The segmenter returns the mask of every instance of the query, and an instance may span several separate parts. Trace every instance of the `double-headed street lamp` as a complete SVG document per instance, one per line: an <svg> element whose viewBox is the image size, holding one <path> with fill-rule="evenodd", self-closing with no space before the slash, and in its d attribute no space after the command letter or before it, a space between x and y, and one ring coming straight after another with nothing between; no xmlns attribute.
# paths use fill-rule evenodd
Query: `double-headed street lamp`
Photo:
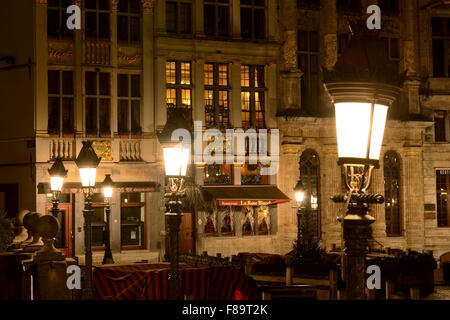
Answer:
<svg viewBox="0 0 450 320"><path fill-rule="evenodd" d="M59 202L59 197L61 192L64 179L67 175L67 171L64 166L61 157L56 158L54 163L50 169L48 169L51 178L51 182L50 187L52 194L52 215L57 219L59 212L58 206Z"/></svg>
<svg viewBox="0 0 450 320"><path fill-rule="evenodd" d="M106 203L106 224L105 228L104 235L105 250L102 264L114 264L114 262L111 250L110 239L110 222L111 206L111 202L114 185L110 174L106 174L104 180L102 184L104 198Z"/></svg>
<svg viewBox="0 0 450 320"><path fill-rule="evenodd" d="M179 242L178 237L181 221L183 215L181 211L182 207L182 200L185 196L185 178L186 174L191 152L190 141L184 141L180 142L178 137L172 137L172 134L179 129L183 129L184 133L190 137L190 127L182 113L182 109L174 109L163 130L158 135L158 139L163 149L165 171L168 182L167 191L165 194L169 208L169 212L165 213L169 229L170 247L169 258L170 256L170 269L168 281L169 283L169 300L180 300L179 287Z"/></svg>
<svg viewBox="0 0 450 320"><path fill-rule="evenodd" d="M343 227L343 236L345 248L342 258L342 274L346 287L344 295L346 299L365 299L365 261L370 233L370 225L376 220L368 214L370 204L380 204L384 202L383 195L367 193L370 185L373 169L379 167L379 160L388 110L399 94L403 76L398 74L398 67L390 61L384 48L383 40L372 34L364 34L365 26L359 28L361 33L352 39L346 49L339 58L332 71L324 70L324 86L329 94L335 110L338 153L338 164L343 166L346 185L349 191L346 195L337 195L333 197L333 201L346 203L347 211L344 218L339 217ZM352 29L359 31L357 27Z"/></svg>
<svg viewBox="0 0 450 320"><path fill-rule="evenodd" d="M95 190L96 170L101 160L94 151L91 141L83 141L83 146L76 160L75 159L76 164L79 169L85 201L83 213L85 221L84 231L85 241L85 265L86 269L85 274L85 288L83 292L83 298L89 300L94 298L93 289L92 257L92 228L91 223L93 214L92 203L92 197Z"/></svg>

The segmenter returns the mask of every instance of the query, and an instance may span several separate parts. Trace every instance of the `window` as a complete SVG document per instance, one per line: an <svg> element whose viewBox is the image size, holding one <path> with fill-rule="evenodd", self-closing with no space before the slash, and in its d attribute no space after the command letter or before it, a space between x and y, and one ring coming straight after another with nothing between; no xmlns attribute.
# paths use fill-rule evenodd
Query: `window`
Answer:
<svg viewBox="0 0 450 320"><path fill-rule="evenodd" d="M205 112L206 126L209 128L213 127L218 128L227 128L230 126L229 109L229 88L228 64L214 64L208 63L204 65L205 83Z"/></svg>
<svg viewBox="0 0 450 320"><path fill-rule="evenodd" d="M262 235L266 235L270 234L270 219L269 208L266 206L246 206L242 208L242 236Z"/></svg>
<svg viewBox="0 0 450 320"><path fill-rule="evenodd" d="M192 34L192 1L188 0L172 0L170 1L166 1L166 28L167 32L171 33L184 34Z"/></svg>
<svg viewBox="0 0 450 320"><path fill-rule="evenodd" d="M382 15L399 15L399 0L378 0L378 6L380 7Z"/></svg>
<svg viewBox="0 0 450 320"><path fill-rule="evenodd" d="M225 37L229 36L230 30L229 26L230 16L230 0L204 0L204 31L205 35L210 36L214 36Z"/></svg>
<svg viewBox="0 0 450 320"><path fill-rule="evenodd" d="M247 128L252 127L258 129L265 127L265 81L264 66L246 65L241 65L241 99L242 121L242 127Z"/></svg>
<svg viewBox="0 0 450 320"><path fill-rule="evenodd" d="M74 88L73 73L72 71L52 70L48 70L48 134L74 134Z"/></svg>
<svg viewBox="0 0 450 320"><path fill-rule="evenodd" d="M319 63L318 32L314 31L298 30L298 67L303 73L301 81L301 91L302 107L311 112L311 113L318 108L319 88Z"/></svg>
<svg viewBox="0 0 450 320"><path fill-rule="evenodd" d="M320 8L320 0L297 0L297 7L300 8L313 8L315 9Z"/></svg>
<svg viewBox="0 0 450 320"><path fill-rule="evenodd" d="M319 237L320 233L320 202L319 185L320 181L319 162L318 154L312 150L305 150L300 157L300 178L304 183L306 190L306 211L308 214L306 224L308 229L314 236Z"/></svg>
<svg viewBox="0 0 450 320"><path fill-rule="evenodd" d="M265 4L265 0L240 0L241 30L241 34L242 38L246 39L261 40L265 39L266 35L266 21Z"/></svg>
<svg viewBox="0 0 450 320"><path fill-rule="evenodd" d="M140 25L141 23L140 18L141 6L139 0L129 0L127 1L119 1L118 5L117 22L117 39L119 43L136 43L140 42L141 38L141 29Z"/></svg>
<svg viewBox="0 0 450 320"><path fill-rule="evenodd" d="M104 72L99 72L87 71L85 74L85 122L86 134L96 136L109 135L111 134L110 127L110 73Z"/></svg>
<svg viewBox="0 0 450 320"><path fill-rule="evenodd" d="M450 77L449 49L450 45L450 18L432 18L432 41L433 63L433 77Z"/></svg>
<svg viewBox="0 0 450 320"><path fill-rule="evenodd" d="M48 38L59 39L72 39L73 35L72 30L69 30L66 25L66 21L69 16L66 11L69 6L73 4L73 0L48 0L47 11L47 30Z"/></svg>
<svg viewBox="0 0 450 320"><path fill-rule="evenodd" d="M191 63L189 62L168 61L166 64L166 99L168 111L168 116L170 112L169 110L176 107L180 107L186 109L186 117L188 121L192 121L192 92L191 69Z"/></svg>
<svg viewBox="0 0 450 320"><path fill-rule="evenodd" d="M145 193L121 193L121 246L129 249L138 247L139 248L145 248L145 210L146 206Z"/></svg>
<svg viewBox="0 0 450 320"><path fill-rule="evenodd" d="M137 135L141 134L141 127L140 123L141 111L141 86L140 75L120 74L118 76L118 131L119 135L127 135L131 133L131 135Z"/></svg>
<svg viewBox="0 0 450 320"><path fill-rule="evenodd" d="M434 116L435 138L435 142L447 142L447 135L449 120L447 111L435 111Z"/></svg>
<svg viewBox="0 0 450 320"><path fill-rule="evenodd" d="M204 185L223 185L232 184L232 164L214 164L210 165L205 165L205 174Z"/></svg>
<svg viewBox="0 0 450 320"><path fill-rule="evenodd" d="M361 13L362 11L362 9L361 0L337 0L337 7L338 11L349 12Z"/></svg>
<svg viewBox="0 0 450 320"><path fill-rule="evenodd" d="M436 170L436 184L437 206L437 221L438 227L450 227L450 215L449 217L450 210L449 206L448 195L450 184L450 170Z"/></svg>
<svg viewBox="0 0 450 320"><path fill-rule="evenodd" d="M90 0L85 2L85 36L87 40L108 41L110 40L110 0Z"/></svg>
<svg viewBox="0 0 450 320"><path fill-rule="evenodd" d="M397 153L393 151L388 151L384 156L384 179L385 201L385 209L386 231L387 236L401 236L402 233L401 228L400 199L400 159Z"/></svg>

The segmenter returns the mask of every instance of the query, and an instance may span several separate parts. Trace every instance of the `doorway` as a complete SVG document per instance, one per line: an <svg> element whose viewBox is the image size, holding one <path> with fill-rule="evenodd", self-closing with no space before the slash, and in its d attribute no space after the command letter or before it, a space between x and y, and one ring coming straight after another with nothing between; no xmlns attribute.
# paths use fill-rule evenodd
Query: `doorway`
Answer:
<svg viewBox="0 0 450 320"><path fill-rule="evenodd" d="M58 206L60 212L59 213L57 219L60 226L60 230L57 236L56 235L55 247L65 254L66 257L69 258L73 257L74 251L74 236L73 223L74 219L73 215L74 211L74 203L73 199L74 195L68 194L65 195L61 194L60 198L60 202ZM46 214L51 215L52 204L47 202L46 207Z"/></svg>
<svg viewBox="0 0 450 320"><path fill-rule="evenodd" d="M188 253L190 252L195 253L195 240L194 235L195 231L194 226L194 214L191 212L184 212L182 218L180 226L179 237L179 253ZM166 220L166 250L167 255L170 251L170 240L168 231L168 225Z"/></svg>

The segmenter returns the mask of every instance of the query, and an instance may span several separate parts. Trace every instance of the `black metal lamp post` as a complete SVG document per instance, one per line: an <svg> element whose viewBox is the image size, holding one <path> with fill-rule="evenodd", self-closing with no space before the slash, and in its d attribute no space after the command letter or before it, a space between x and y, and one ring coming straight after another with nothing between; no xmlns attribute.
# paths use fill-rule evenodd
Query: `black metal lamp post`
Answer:
<svg viewBox="0 0 450 320"><path fill-rule="evenodd" d="M297 229L298 227L297 233L296 256L298 257L300 253L299 250L301 248L302 242L302 233L301 224L302 216L304 215L305 205L306 191L303 182L299 179L294 189L296 201L297 203Z"/></svg>
<svg viewBox="0 0 450 320"><path fill-rule="evenodd" d="M106 174L104 180L102 184L104 197L106 204L106 225L104 233L105 250L103 259L102 264L114 264L114 262L111 250L110 235L110 223L111 205L111 201L114 185L110 174Z"/></svg>
<svg viewBox="0 0 450 320"><path fill-rule="evenodd" d="M183 115L183 109L174 109L165 126L162 132L158 134L158 139L163 149L165 170L168 181L167 191L165 194L170 211L165 214L169 228L170 248L169 256L170 258L170 269L168 281L169 283L169 300L180 300L179 287L179 242L178 237L181 221L183 215L181 211L182 207L182 199L185 195L185 178L190 156L190 127ZM181 143L178 138L172 139L173 132L180 129L184 129L185 135L189 135L189 141L183 140Z"/></svg>
<svg viewBox="0 0 450 320"><path fill-rule="evenodd" d="M344 298L350 300L365 299L365 261L370 233L370 225L376 220L368 214L370 204L380 204L384 202L383 195L367 193L370 185L373 169L379 167L379 160L388 110L399 94L403 77L396 72L397 68L389 59L382 44L382 40L375 35L366 33L355 36L341 56L332 71L324 70L324 85L329 94L335 109L338 153L339 159L338 164L343 166L346 185L349 191L346 195L336 195L331 199L335 202L346 203L347 211L344 218L339 217L343 228L343 237L345 249L342 258L342 276L345 283ZM364 25L355 31L366 30Z"/></svg>
<svg viewBox="0 0 450 320"><path fill-rule="evenodd" d="M85 265L86 269L85 278L85 287L83 291L83 299L89 300L94 298L93 287L92 258L92 228L91 223L93 214L92 203L92 197L95 190L96 169L98 166L101 160L95 152L90 141L83 141L83 146L75 162L79 169L81 178L85 201L83 213L85 222L84 230L85 242Z"/></svg>
<svg viewBox="0 0 450 320"><path fill-rule="evenodd" d="M67 171L64 166L61 157L57 157L52 167L48 171L50 175L51 179L51 186L50 188L52 192L52 215L56 218L58 217L59 211L58 207L59 203L59 198L61 191L64 179L67 175Z"/></svg>

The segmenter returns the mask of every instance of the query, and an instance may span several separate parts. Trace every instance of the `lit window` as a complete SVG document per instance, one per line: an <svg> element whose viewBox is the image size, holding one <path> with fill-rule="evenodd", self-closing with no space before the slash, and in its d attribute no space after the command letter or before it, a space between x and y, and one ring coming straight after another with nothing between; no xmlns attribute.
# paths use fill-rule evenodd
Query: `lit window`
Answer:
<svg viewBox="0 0 450 320"><path fill-rule="evenodd" d="M228 64L220 64L206 63L204 68L205 74L205 110L206 126L210 128L212 127L219 128L226 128L230 126L229 115L229 108L228 93L230 88L228 86Z"/></svg>
<svg viewBox="0 0 450 320"><path fill-rule="evenodd" d="M265 128L265 81L264 66L245 65L241 67L241 98L242 126L245 128L251 127L260 128Z"/></svg>

